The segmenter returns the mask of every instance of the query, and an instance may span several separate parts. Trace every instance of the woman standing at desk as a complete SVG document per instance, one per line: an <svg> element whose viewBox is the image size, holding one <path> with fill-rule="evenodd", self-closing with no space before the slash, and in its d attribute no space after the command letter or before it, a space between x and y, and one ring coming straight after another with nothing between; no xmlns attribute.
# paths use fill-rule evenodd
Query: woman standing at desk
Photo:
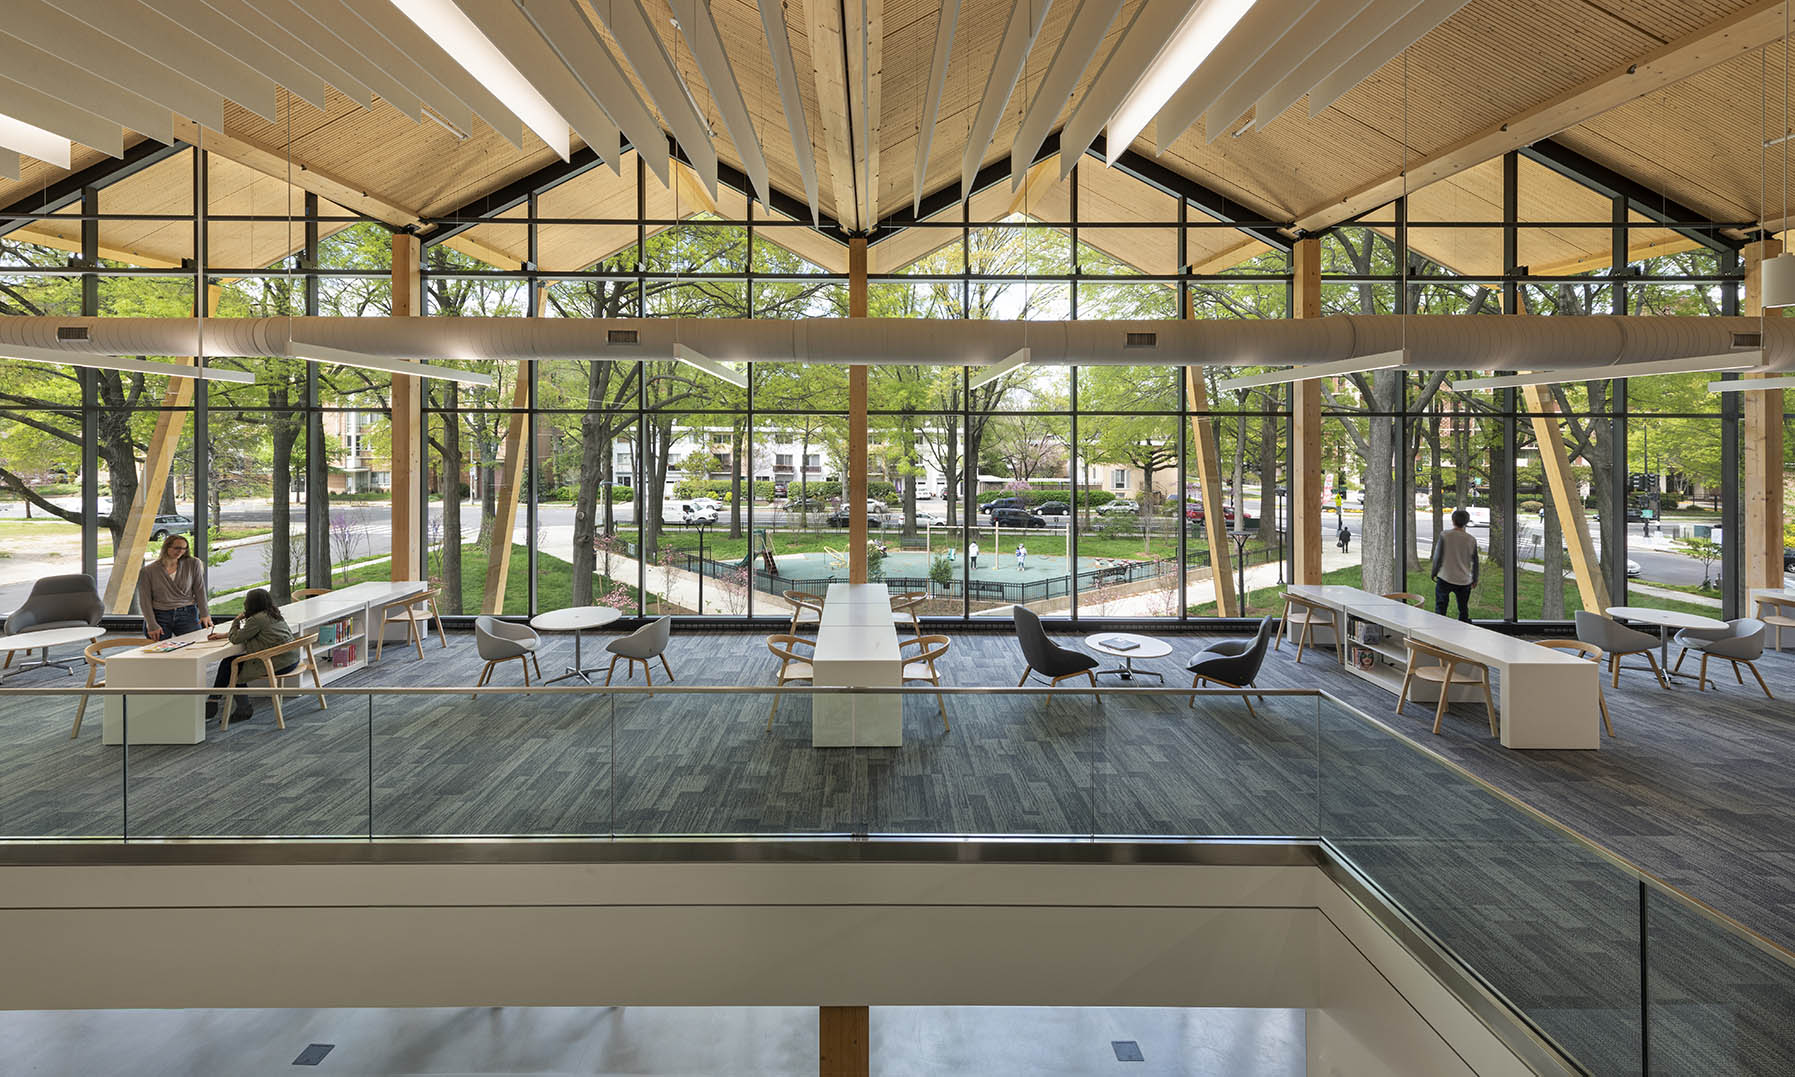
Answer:
<svg viewBox="0 0 1795 1077"><path fill-rule="evenodd" d="M140 571L139 601L147 636L153 640L185 634L213 624L206 602L206 586L202 564L191 555L188 540L181 534L171 534L165 539L159 557Z"/></svg>

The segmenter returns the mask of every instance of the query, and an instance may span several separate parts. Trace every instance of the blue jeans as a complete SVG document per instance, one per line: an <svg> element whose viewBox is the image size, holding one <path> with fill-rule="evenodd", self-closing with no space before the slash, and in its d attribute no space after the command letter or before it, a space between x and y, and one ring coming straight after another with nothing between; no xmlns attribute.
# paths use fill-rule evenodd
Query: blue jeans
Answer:
<svg viewBox="0 0 1795 1077"><path fill-rule="evenodd" d="M185 606L169 609L159 609L153 611L155 621L165 634L172 636L182 635L197 630L201 627L197 607L190 604Z"/></svg>

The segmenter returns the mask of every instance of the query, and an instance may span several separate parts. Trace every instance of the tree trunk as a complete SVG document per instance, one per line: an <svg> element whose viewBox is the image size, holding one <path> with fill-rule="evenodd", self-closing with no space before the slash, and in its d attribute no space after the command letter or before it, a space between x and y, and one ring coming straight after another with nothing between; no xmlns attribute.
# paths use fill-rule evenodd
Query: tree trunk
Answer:
<svg viewBox="0 0 1795 1077"><path fill-rule="evenodd" d="M903 483L902 507L904 516L903 535L904 539L913 539L917 532L917 486L920 479L917 475L915 441L916 415L900 416L899 445L902 456L901 472L900 477Z"/></svg>
<svg viewBox="0 0 1795 1077"><path fill-rule="evenodd" d="M291 548L291 474L293 450L303 419L290 411L285 389L269 393L269 428L272 451L271 462L271 511L272 532L270 538L270 592L277 606L291 602L292 553Z"/></svg>
<svg viewBox="0 0 1795 1077"><path fill-rule="evenodd" d="M1444 485L1440 454L1441 446L1437 423L1434 416L1428 416L1426 429L1430 458L1430 498L1432 543L1437 545L1444 530ZM1470 505L1464 487L1464 476L1468 468L1462 457L1454 462L1457 469L1454 485L1459 508Z"/></svg>
<svg viewBox="0 0 1795 1077"><path fill-rule="evenodd" d="M1258 514L1262 536L1268 528L1276 531L1277 523L1276 481L1278 468L1279 421L1276 415L1264 415L1261 420L1258 470L1260 489Z"/></svg>
<svg viewBox="0 0 1795 1077"><path fill-rule="evenodd" d="M731 480L730 537L737 540L743 536L743 459L745 433L742 422L738 420L731 428ZM751 498L753 486L753 478L750 474L748 485Z"/></svg>
<svg viewBox="0 0 1795 1077"><path fill-rule="evenodd" d="M443 416L440 466L442 529L442 556L441 563L443 611L455 614L465 613L463 598L463 546L461 517L463 502L461 491L464 469L461 445L459 415L452 411ZM488 572L494 567L489 563Z"/></svg>
<svg viewBox="0 0 1795 1077"><path fill-rule="evenodd" d="M1365 505L1359 541L1363 589L1373 593L1387 593L1406 589L1397 585L1394 524L1402 485L1395 467L1396 424L1373 417L1367 424L1368 450L1365 471ZM1373 415L1394 413L1400 397L1401 372L1385 370L1369 374L1372 392L1366 406Z"/></svg>
<svg viewBox="0 0 1795 1077"><path fill-rule="evenodd" d="M1547 497L1544 511L1542 560L1543 564L1543 594L1540 615L1543 620L1560 620L1564 618L1564 536L1561 522L1556 511L1554 500Z"/></svg>

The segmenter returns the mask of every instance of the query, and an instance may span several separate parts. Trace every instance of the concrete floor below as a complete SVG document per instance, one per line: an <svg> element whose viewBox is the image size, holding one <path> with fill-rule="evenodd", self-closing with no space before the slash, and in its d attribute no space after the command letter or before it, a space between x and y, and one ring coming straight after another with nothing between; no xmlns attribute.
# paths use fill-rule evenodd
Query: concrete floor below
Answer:
<svg viewBox="0 0 1795 1077"><path fill-rule="evenodd" d="M817 1017L815 1009L787 1007L741 1008L610 1007L602 1008L495 1007L458 1009L27 1011L0 1013L0 1071L42 1077L127 1073L139 1077L236 1077L295 1072L365 1075L662 1075L685 1074L796 1075L817 1073ZM1304 1010L1201 1009L874 1007L870 1013L872 1071L882 1077L955 1074L1057 1076L1113 1072L1150 1077L1293 1077L1307 1072ZM1126 1043L1137 1047L1142 1061L1120 1061ZM332 1045L315 1064L300 1061L310 1047L315 1057L322 1045Z"/></svg>

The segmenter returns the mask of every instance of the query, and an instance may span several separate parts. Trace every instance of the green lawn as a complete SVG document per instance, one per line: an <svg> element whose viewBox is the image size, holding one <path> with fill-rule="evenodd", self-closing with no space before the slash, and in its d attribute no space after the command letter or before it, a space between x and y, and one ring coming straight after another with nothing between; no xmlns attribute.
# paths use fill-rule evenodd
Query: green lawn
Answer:
<svg viewBox="0 0 1795 1077"><path fill-rule="evenodd" d="M1081 532L1078 537L1079 556L1124 559L1173 559L1178 555L1176 534L1155 534L1145 553L1139 533L1117 537ZM775 554L821 553L826 549L840 550L846 546L848 533L843 529L792 530L778 529L768 533ZM749 538L730 538L725 530L706 529L703 546L706 558L715 561L740 561L749 551ZM1026 533L1031 552L1050 555L1065 548L1064 531L1052 530L1019 531L1005 528L1005 537ZM663 543L696 555L699 549L699 536L697 530L674 524L662 532ZM931 542L934 550L961 549L960 530L937 529ZM1206 559L1206 543L1193 531L1187 552L1195 565ZM900 528L869 531L870 536L895 548L902 533ZM632 529L620 529L615 533L620 543L635 543L638 534ZM988 544L990 529L982 527L973 534ZM1263 550L1266 546L1255 538L1248 549ZM917 542L922 542L922 531L918 531Z"/></svg>
<svg viewBox="0 0 1795 1077"><path fill-rule="evenodd" d="M1485 572L1472 594L1471 614L1473 618L1499 620L1503 615L1503 580L1499 573ZM1517 582L1518 613L1523 620L1541 620L1544 577L1540 572L1523 571ZM1274 585L1248 591L1245 614L1256 615L1279 612L1282 608L1282 589ZM1649 596L1637 604L1713 617L1717 611L1710 606ZM1322 583L1331 585L1362 586L1361 566L1350 566L1324 573ZM1423 596L1425 608L1432 608L1434 585L1424 569L1409 574L1407 590ZM1566 579L1564 590L1564 619L1571 619L1582 604L1574 581ZM1210 603L1189 607L1192 616L1216 616L1215 604ZM1450 609L1456 614L1456 599Z"/></svg>

